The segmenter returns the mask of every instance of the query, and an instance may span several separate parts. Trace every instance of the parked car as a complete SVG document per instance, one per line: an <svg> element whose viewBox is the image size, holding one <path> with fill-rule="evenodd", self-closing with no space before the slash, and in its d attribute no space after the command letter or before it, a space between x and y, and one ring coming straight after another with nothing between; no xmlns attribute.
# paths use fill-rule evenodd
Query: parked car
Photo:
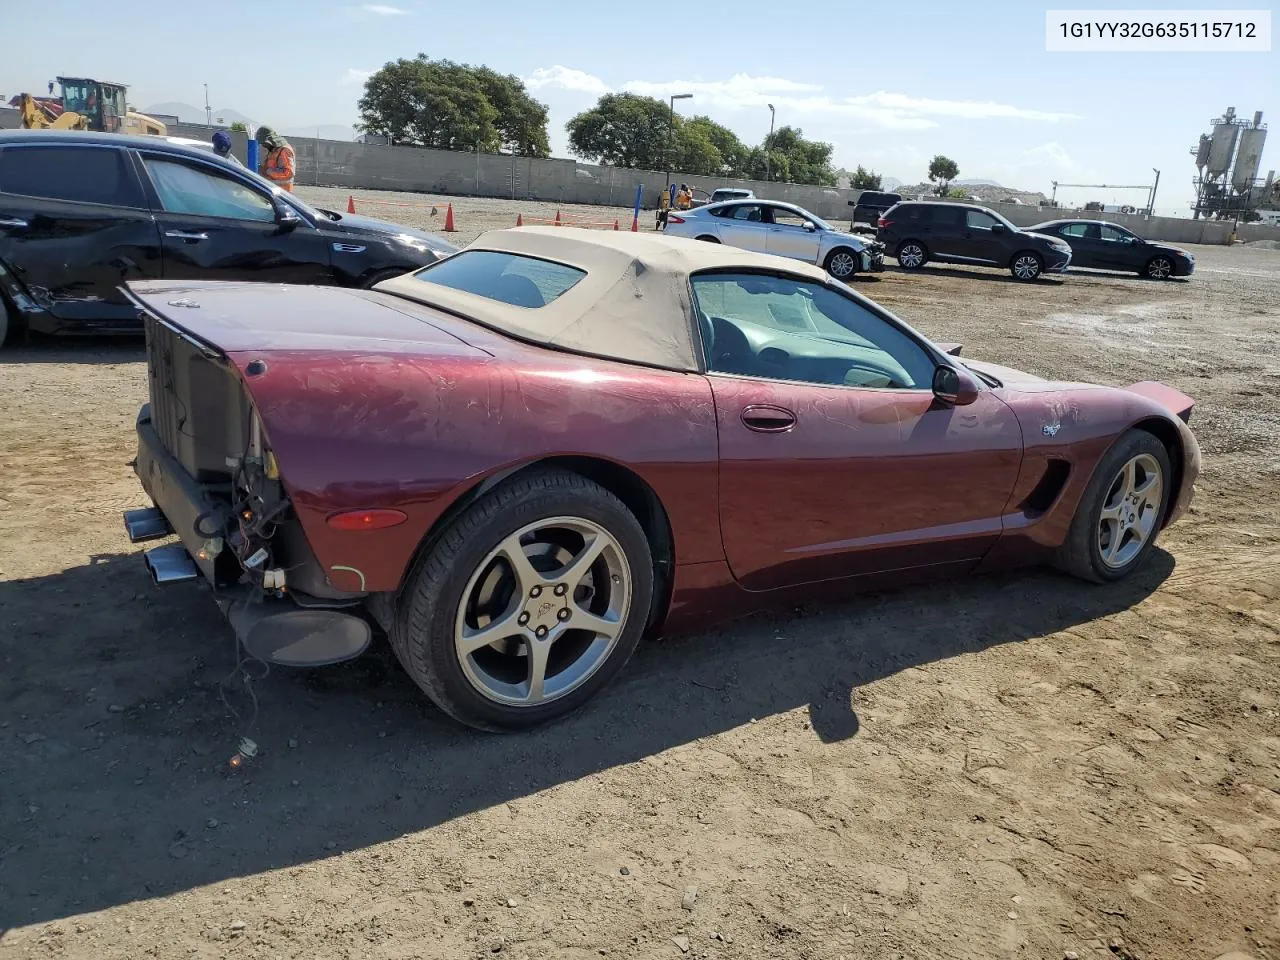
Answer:
<svg viewBox="0 0 1280 960"><path fill-rule="evenodd" d="M212 141L173 136L166 136L162 138L165 142L180 146L212 153L215 153ZM232 153L223 158L237 166L243 166L242 162Z"/></svg>
<svg viewBox="0 0 1280 960"><path fill-rule="evenodd" d="M44 333L94 332L98 333L141 332L135 308L118 289L123 281L152 278L253 280L362 287L433 262L457 249L441 237L373 219L313 208L295 195L282 192L257 175L208 151L181 146L157 137L132 137L115 134L23 130L0 133L0 342L23 329Z"/></svg>
<svg viewBox="0 0 1280 960"><path fill-rule="evenodd" d="M905 269L918 269L931 260L950 263L974 264L1007 268L1017 280L1033 281L1043 273L1063 273L1071 261L1072 249L1065 241L1020 229L998 213L985 207L960 203L907 201L890 208L878 221L877 237Z"/></svg>
<svg viewBox="0 0 1280 960"><path fill-rule="evenodd" d="M851 231L857 223L866 223L874 226L885 211L902 201L901 195L896 193L865 190L856 199L847 203L854 208L850 226Z"/></svg>
<svg viewBox="0 0 1280 960"><path fill-rule="evenodd" d="M748 250L796 259L824 267L833 276L845 281L857 273L883 270L883 247L875 241L836 230L820 218L800 207L790 204L754 199L746 202L732 201L689 210L669 213L664 230L667 234L736 246Z"/></svg>
<svg viewBox="0 0 1280 960"><path fill-rule="evenodd" d="M472 727L509 730L544 721L580 706L621 670L643 635L693 630L813 594L1048 561L1096 583L1121 580L1142 565L1160 531L1187 511L1200 466L1200 450L1187 425L1194 401L1157 382L1115 388L1054 383L942 349L879 306L807 264L661 235L529 226L487 233L455 256L364 291L254 284L150 281L129 286L147 321L149 401L138 414L136 474L153 504L124 516L131 540L180 538L143 554L159 583L204 578L248 653L271 664L313 665L356 657L371 641L370 616L382 626L406 671L443 710Z"/></svg>
<svg viewBox="0 0 1280 960"><path fill-rule="evenodd" d="M735 200L742 200L751 199L756 196L752 190L743 188L718 188L711 193L709 200L705 203L711 204Z"/></svg>
<svg viewBox="0 0 1280 960"><path fill-rule="evenodd" d="M1162 280L1172 277L1191 276L1195 263L1192 253L1177 247L1146 240L1116 224L1093 220L1054 220L1028 227L1027 231L1061 239L1070 245L1072 252L1072 266L1111 270L1132 271L1150 278Z"/></svg>

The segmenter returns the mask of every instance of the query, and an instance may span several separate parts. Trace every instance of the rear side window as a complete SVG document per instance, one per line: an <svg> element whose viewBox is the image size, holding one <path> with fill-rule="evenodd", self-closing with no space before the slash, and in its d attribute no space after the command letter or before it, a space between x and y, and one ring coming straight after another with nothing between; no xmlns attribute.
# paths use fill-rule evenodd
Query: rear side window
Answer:
<svg viewBox="0 0 1280 960"><path fill-rule="evenodd" d="M107 147L41 145L37 146L8 146L0 151L0 192L59 201L133 207L142 207L140 191L130 170L126 165L123 151Z"/></svg>
<svg viewBox="0 0 1280 960"><path fill-rule="evenodd" d="M420 270L414 275L417 280L463 291L511 305L528 308L542 307L558 298L586 276L586 272L566 264L498 251L465 250L460 253Z"/></svg>

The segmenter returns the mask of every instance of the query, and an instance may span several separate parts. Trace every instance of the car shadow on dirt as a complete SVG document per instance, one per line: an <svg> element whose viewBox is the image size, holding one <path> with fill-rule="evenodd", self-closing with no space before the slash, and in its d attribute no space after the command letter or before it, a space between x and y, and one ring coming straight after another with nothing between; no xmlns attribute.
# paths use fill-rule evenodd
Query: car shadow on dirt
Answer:
<svg viewBox="0 0 1280 960"><path fill-rule="evenodd" d="M461 729L433 708L401 671L383 643L352 663L308 672L236 668L232 636L204 590L190 584L161 590L151 585L136 554L114 554L45 578L0 582L0 623L7 638L0 650L0 931L146 899L364 848L787 711L806 709L814 737L831 744L857 735L864 686L899 671L1009 643L1032 643L1063 629L1129 608L1154 591L1173 569L1173 557L1157 549L1144 569L1121 584L1098 588L1041 570L868 595L745 620L712 634L646 643L621 679L580 712L550 727L519 735L484 735ZM244 734L255 740L258 754L233 773L229 762Z"/></svg>
<svg viewBox="0 0 1280 960"><path fill-rule="evenodd" d="M35 336L0 347L0 366L7 364L19 365L36 363L121 364L145 360L144 336L139 335L55 337Z"/></svg>
<svg viewBox="0 0 1280 960"><path fill-rule="evenodd" d="M932 264L912 269L895 266L886 265L886 272L903 275L930 276L958 276L970 279L1028 286L1055 287L1064 285L1063 274L1043 275L1031 281L1019 280L1002 268L987 268L949 263L947 264Z"/></svg>

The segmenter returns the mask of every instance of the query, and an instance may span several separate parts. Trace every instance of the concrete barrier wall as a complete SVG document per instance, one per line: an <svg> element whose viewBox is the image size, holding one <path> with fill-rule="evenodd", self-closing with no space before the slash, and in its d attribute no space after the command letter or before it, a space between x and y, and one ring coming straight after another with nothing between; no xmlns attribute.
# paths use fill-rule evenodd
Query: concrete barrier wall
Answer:
<svg viewBox="0 0 1280 960"><path fill-rule="evenodd" d="M368 189L631 207L637 184L644 185L644 209L653 210L667 182L665 173L580 163L569 159L540 159L290 137L297 154L297 185L331 186L355 190ZM1227 244L1233 228L1229 222L1107 213L1103 214L1011 204L987 204L1021 227L1061 217L1099 218L1114 222L1145 238L1176 243ZM839 225L846 225L852 211L849 205L863 191L769 182L733 180L673 173L672 181L688 183L709 191L718 187L743 187L763 198L795 203ZM1243 239L1280 239L1280 227L1241 224L1238 235ZM170 128L171 135L209 140L214 127L182 124ZM233 133L234 151L244 161L246 134Z"/></svg>

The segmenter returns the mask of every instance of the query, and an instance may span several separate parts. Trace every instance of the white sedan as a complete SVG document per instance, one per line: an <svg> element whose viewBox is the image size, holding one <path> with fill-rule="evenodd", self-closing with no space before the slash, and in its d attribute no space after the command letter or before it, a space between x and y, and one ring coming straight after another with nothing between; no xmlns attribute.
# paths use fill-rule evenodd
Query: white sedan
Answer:
<svg viewBox="0 0 1280 960"><path fill-rule="evenodd" d="M835 278L845 280L860 272L881 271L884 267L884 249L881 243L837 230L815 215L793 204L751 198L712 204L690 210L669 212L664 230L668 234L730 245L753 251L797 259L823 267Z"/></svg>

